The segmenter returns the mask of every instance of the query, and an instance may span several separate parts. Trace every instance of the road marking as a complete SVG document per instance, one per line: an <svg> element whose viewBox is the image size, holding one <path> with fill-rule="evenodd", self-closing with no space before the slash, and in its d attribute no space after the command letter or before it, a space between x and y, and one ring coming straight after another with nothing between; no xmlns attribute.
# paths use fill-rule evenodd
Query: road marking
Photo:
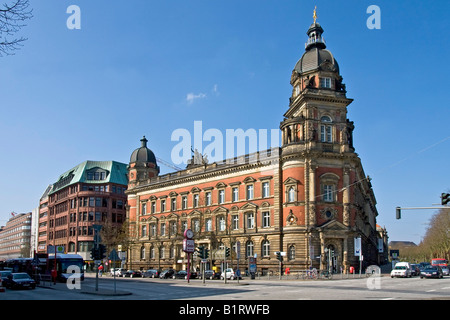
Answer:
<svg viewBox="0 0 450 320"><path fill-rule="evenodd" d="M384 298L380 300L392 300L396 298L392 297L390 298Z"/></svg>
<svg viewBox="0 0 450 320"><path fill-rule="evenodd" d="M433 292L437 290L433 289L431 290L425 291L428 292Z"/></svg>

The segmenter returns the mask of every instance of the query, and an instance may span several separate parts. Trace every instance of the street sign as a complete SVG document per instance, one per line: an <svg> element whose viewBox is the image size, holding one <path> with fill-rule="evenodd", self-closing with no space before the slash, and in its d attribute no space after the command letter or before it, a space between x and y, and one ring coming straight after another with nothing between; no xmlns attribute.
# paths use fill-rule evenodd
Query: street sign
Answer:
<svg viewBox="0 0 450 320"><path fill-rule="evenodd" d="M359 237L354 239L354 255L356 256L360 256L361 254L361 238Z"/></svg>
<svg viewBox="0 0 450 320"><path fill-rule="evenodd" d="M183 239L183 251L187 253L191 253L195 252L195 241L191 239Z"/></svg>

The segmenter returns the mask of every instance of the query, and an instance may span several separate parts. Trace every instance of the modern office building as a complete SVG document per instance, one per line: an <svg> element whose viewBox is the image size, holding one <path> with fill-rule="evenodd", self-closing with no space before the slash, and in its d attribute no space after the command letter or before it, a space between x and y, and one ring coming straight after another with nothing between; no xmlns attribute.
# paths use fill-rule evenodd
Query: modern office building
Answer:
<svg viewBox="0 0 450 320"><path fill-rule="evenodd" d="M0 261L17 258L27 258L31 257L30 253L30 249L32 214L31 212L27 213L12 213L12 216L6 224L6 225L0 228Z"/></svg>

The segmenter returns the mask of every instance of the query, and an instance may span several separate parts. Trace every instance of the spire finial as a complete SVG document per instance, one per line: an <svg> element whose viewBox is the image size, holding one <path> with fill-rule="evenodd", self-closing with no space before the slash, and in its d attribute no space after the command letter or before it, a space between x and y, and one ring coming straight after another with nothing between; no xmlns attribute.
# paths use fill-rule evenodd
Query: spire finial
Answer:
<svg viewBox="0 0 450 320"><path fill-rule="evenodd" d="M147 143L148 141L144 135L143 138L139 141L141 141L141 147L147 147Z"/></svg>
<svg viewBox="0 0 450 320"><path fill-rule="evenodd" d="M316 23L317 17L316 11L317 7L316 5L315 7L313 16L314 22L315 23Z"/></svg>

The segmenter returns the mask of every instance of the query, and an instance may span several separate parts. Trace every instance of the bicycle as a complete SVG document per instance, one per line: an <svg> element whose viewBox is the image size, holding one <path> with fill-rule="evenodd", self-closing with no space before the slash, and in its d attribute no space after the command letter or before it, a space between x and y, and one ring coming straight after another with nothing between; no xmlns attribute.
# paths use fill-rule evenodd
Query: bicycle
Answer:
<svg viewBox="0 0 450 320"><path fill-rule="evenodd" d="M326 271L322 271L321 273L321 277L325 278L326 279L331 280L333 276L333 274L327 270Z"/></svg>
<svg viewBox="0 0 450 320"><path fill-rule="evenodd" d="M318 278L318 276L317 269L313 268L312 270L308 270L304 273L303 277L304 279L308 279L317 280Z"/></svg>

